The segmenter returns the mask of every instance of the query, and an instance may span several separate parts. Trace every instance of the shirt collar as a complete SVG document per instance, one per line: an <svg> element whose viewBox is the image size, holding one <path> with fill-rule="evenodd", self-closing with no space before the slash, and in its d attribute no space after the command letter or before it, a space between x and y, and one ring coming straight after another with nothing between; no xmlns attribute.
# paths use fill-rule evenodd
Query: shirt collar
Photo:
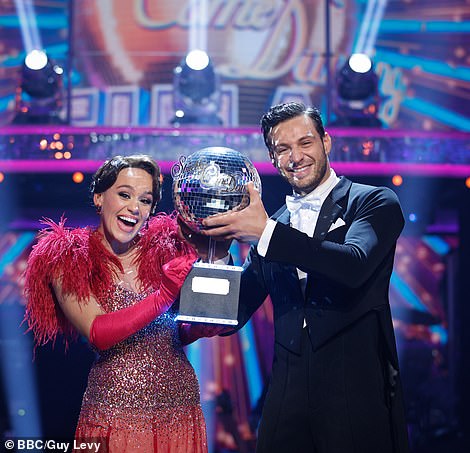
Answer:
<svg viewBox="0 0 470 453"><path fill-rule="evenodd" d="M325 181L318 186L311 192L301 197L298 193L293 192L294 197L303 201L307 201L315 199L320 199L322 204L325 200L331 191L336 185L340 180L340 179L332 168L330 168L330 172L329 176L326 181Z"/></svg>

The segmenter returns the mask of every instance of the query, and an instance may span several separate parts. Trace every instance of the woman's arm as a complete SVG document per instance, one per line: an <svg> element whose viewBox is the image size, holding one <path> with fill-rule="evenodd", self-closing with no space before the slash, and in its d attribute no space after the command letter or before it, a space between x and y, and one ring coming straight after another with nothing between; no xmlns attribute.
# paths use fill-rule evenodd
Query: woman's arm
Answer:
<svg viewBox="0 0 470 453"><path fill-rule="evenodd" d="M54 291L64 314L74 327L90 341L98 350L105 350L124 340L144 327L167 310L173 303L192 265L194 258L186 256L181 256L170 261L163 266L163 273L161 286L158 291L148 296L144 299L129 307L110 313L105 313L94 298L90 297L86 303L79 303L73 295L64 295L59 283L54 283Z"/></svg>
<svg viewBox="0 0 470 453"><path fill-rule="evenodd" d="M79 302L76 296L72 294L64 294L62 290L62 285L60 280L55 280L53 283L53 289L57 300L62 311L67 319L74 327L77 331L89 340L90 336L91 325L96 317L105 314L104 311L93 296L90 296L86 302L83 301Z"/></svg>

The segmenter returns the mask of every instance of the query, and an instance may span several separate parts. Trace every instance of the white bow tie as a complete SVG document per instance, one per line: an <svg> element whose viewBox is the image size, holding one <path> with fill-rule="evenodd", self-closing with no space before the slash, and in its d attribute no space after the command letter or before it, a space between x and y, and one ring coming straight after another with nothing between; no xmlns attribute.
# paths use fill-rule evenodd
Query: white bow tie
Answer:
<svg viewBox="0 0 470 453"><path fill-rule="evenodd" d="M308 195L303 197L297 196L292 196L286 195L286 202L287 208L291 214L295 213L300 209L312 210L316 212L320 211L322 203L321 199L318 197L309 197Z"/></svg>

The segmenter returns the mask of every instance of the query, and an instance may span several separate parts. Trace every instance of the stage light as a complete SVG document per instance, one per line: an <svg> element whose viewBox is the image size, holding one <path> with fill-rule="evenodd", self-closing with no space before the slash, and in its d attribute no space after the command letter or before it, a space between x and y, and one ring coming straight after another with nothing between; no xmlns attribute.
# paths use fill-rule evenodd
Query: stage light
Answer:
<svg viewBox="0 0 470 453"><path fill-rule="evenodd" d="M209 64L209 58L206 52L197 49L188 53L186 57L185 61L188 67L194 70L202 70L206 68Z"/></svg>
<svg viewBox="0 0 470 453"><path fill-rule="evenodd" d="M193 50L183 60L180 65L175 68L173 81L174 89L173 103L175 114L172 123L177 126L188 124L213 125L218 125L222 124L218 114L220 106L220 97L219 78L212 63L207 53L201 50Z"/></svg>
<svg viewBox="0 0 470 453"><path fill-rule="evenodd" d="M363 74L371 70L372 66L372 61L366 54L356 53L351 55L348 61L349 66L354 72Z"/></svg>
<svg viewBox="0 0 470 453"><path fill-rule="evenodd" d="M47 66L48 58L45 52L41 50L35 49L28 53L25 59L25 63L26 67L32 70L40 70Z"/></svg>
<svg viewBox="0 0 470 453"><path fill-rule="evenodd" d="M372 60L365 54L356 53L351 56L336 74L336 89L333 108L337 119L333 124L339 126L381 127L382 123L378 118L379 97L378 90L378 78L374 70Z"/></svg>
<svg viewBox="0 0 470 453"><path fill-rule="evenodd" d="M64 123L61 114L63 114L63 86L62 81L63 69L59 66L53 63L43 50L33 49L26 57L20 70L18 86L16 90L15 105L16 114L13 120L13 124L55 124Z"/></svg>
<svg viewBox="0 0 470 453"><path fill-rule="evenodd" d="M403 179L401 175L395 175L392 177L392 181L393 185L397 186L401 186L403 183Z"/></svg>
<svg viewBox="0 0 470 453"><path fill-rule="evenodd" d="M467 177L465 181L465 183L466 187L470 189L470 177Z"/></svg>

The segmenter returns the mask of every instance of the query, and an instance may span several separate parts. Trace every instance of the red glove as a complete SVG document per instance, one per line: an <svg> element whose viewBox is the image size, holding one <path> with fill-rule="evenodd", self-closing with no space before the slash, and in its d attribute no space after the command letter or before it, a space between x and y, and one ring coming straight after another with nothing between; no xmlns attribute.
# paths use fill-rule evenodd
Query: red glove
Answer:
<svg viewBox="0 0 470 453"><path fill-rule="evenodd" d="M186 277L190 270L195 259L191 256L181 256L171 260L162 267L163 272L162 281L159 291L150 295L144 299L133 305L117 311L97 316L93 321L90 330L90 341L98 350L105 350L117 344L143 328L156 318L166 311L173 303Z"/></svg>
<svg viewBox="0 0 470 453"><path fill-rule="evenodd" d="M213 337L213 336L228 332L233 331L233 327L213 324L199 324L181 323L179 329L180 339L183 346L188 345L200 338L207 337Z"/></svg>

